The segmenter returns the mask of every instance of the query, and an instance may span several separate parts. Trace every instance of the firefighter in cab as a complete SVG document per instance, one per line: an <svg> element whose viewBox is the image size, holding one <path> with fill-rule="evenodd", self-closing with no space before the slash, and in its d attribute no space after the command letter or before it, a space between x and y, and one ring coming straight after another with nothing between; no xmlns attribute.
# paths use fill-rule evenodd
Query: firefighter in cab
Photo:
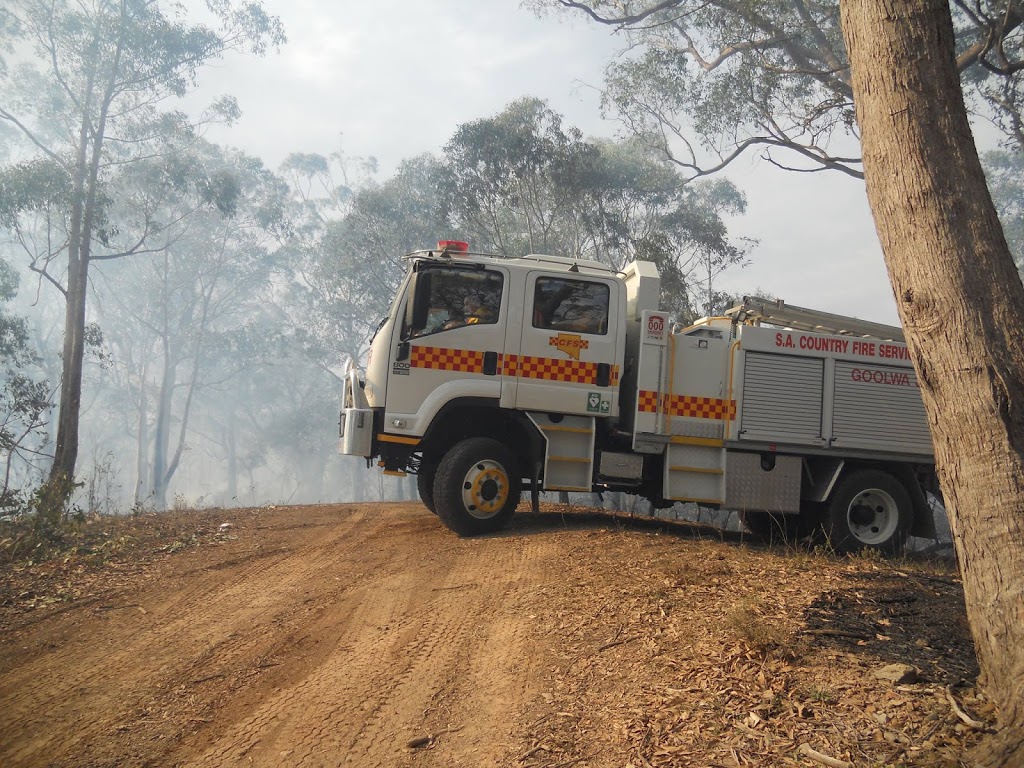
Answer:
<svg viewBox="0 0 1024 768"><path fill-rule="evenodd" d="M462 317L449 320L443 325L442 330L447 330L467 325L494 323L494 314L484 303L479 292L468 292L464 298L463 305Z"/></svg>

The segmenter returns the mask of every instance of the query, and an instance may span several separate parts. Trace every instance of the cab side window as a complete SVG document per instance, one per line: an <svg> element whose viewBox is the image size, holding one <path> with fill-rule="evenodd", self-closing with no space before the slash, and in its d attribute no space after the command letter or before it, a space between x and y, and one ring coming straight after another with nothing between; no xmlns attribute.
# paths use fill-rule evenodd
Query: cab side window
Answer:
<svg viewBox="0 0 1024 768"><path fill-rule="evenodd" d="M503 285L503 275L496 272L475 270L443 269L431 269L430 273L429 292L429 306L425 327L414 331L414 335L421 336L465 326L493 324L498 321Z"/></svg>
<svg viewBox="0 0 1024 768"><path fill-rule="evenodd" d="M606 335L608 326L609 304L610 293L608 284L571 279L548 277L539 277L536 282L533 310L533 327L538 329L571 331L589 334Z"/></svg>

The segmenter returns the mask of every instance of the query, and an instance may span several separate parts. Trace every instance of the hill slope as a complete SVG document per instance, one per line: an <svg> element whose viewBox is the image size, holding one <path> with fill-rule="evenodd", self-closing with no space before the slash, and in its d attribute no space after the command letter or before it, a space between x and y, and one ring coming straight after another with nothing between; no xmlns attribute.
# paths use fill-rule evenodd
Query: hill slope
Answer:
<svg viewBox="0 0 1024 768"><path fill-rule="evenodd" d="M702 528L656 525L581 513L519 514L503 535L459 540L418 504L356 504L196 512L107 522L98 554L39 564L6 566L0 590L0 763L6 766L204 765L521 766L813 765L800 746L858 765L955 765L975 736L954 714L945 686L984 716L985 704L973 698L974 663L957 577L939 568L764 549ZM919 679L901 685L875 677L875 671L897 661L915 665Z"/></svg>

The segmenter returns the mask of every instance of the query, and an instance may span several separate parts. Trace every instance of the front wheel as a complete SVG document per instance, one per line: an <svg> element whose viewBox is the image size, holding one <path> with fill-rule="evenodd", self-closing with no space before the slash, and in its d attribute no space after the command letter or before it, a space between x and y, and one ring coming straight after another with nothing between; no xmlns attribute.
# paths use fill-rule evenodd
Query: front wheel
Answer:
<svg viewBox="0 0 1024 768"><path fill-rule="evenodd" d="M450 449L439 464L433 487L436 513L445 525L460 535L469 536L493 532L502 528L517 506L521 490L521 477L516 458L501 443L490 438L477 437L463 440Z"/></svg>
<svg viewBox="0 0 1024 768"><path fill-rule="evenodd" d="M417 475L417 490L422 503L432 513L436 514L436 507L433 496L433 487L436 474L436 467L422 462Z"/></svg>
<svg viewBox="0 0 1024 768"><path fill-rule="evenodd" d="M904 547L913 516L911 498L905 487L891 475L879 470L862 470L846 477L836 489L829 505L829 534L831 544L837 552L849 552L865 548L876 549L891 555Z"/></svg>

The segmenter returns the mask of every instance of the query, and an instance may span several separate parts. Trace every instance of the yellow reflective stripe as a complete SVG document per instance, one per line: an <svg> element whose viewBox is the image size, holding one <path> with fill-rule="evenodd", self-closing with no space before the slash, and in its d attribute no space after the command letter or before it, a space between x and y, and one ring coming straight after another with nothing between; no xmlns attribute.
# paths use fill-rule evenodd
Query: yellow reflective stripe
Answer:
<svg viewBox="0 0 1024 768"><path fill-rule="evenodd" d="M410 445L416 445L420 443L420 439L418 438L409 437L386 434L383 433L377 436L377 439L382 442L386 442Z"/></svg>
<svg viewBox="0 0 1024 768"><path fill-rule="evenodd" d="M683 445L689 445L709 447L722 447L724 443L723 439L701 438L678 436L673 436L669 439L672 444Z"/></svg>

